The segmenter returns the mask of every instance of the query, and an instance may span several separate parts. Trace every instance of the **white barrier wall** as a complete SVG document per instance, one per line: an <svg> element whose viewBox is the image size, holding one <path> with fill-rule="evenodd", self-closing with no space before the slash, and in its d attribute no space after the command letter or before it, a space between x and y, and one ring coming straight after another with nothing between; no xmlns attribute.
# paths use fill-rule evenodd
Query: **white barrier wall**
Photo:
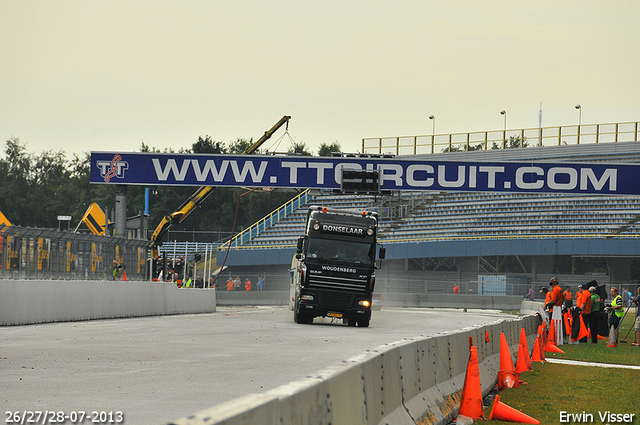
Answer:
<svg viewBox="0 0 640 425"><path fill-rule="evenodd" d="M130 281L24 280L0 280L0 325L20 325L52 322L71 321L191 313L207 313L216 311L216 291L207 289L178 289L175 284L169 283Z"/></svg>
<svg viewBox="0 0 640 425"><path fill-rule="evenodd" d="M430 424L446 424L457 414L469 356L469 337L478 349L482 391L485 396L496 383L500 360L500 333L504 333L513 355L517 353L521 329L525 329L529 347L533 346L539 320L535 315L497 321L493 324L439 334L433 337L410 339L382 346L318 372L302 380L293 382L261 394L251 394L177 420L168 425L241 425L248 424L271 425L381 425L385 424L414 425L423 417ZM485 341L485 331L489 336L490 342Z"/></svg>
<svg viewBox="0 0 640 425"><path fill-rule="evenodd" d="M441 294L384 293L380 294L375 293L373 301L374 306L395 307L418 307L441 308L477 308L482 309L519 310L524 302L521 296L465 295ZM233 291L219 290L217 296L217 304L221 306L226 305L288 305L289 291Z"/></svg>

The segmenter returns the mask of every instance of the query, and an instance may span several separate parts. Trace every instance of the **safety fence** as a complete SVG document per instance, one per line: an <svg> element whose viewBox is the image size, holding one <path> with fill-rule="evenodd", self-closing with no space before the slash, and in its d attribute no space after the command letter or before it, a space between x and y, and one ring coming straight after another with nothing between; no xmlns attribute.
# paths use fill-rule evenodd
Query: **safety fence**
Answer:
<svg viewBox="0 0 640 425"><path fill-rule="evenodd" d="M149 241L69 232L50 229L0 225L0 279L37 279L110 280L114 279L113 262L121 266L117 274L118 280L143 280L147 274Z"/></svg>
<svg viewBox="0 0 640 425"><path fill-rule="evenodd" d="M640 122L626 122L622 123L614 123L562 126L504 130L485 131L462 133L424 135L371 138L362 139L362 153L410 155L459 151L466 151L547 146L557 146L567 144L590 144L638 141L640 132Z"/></svg>

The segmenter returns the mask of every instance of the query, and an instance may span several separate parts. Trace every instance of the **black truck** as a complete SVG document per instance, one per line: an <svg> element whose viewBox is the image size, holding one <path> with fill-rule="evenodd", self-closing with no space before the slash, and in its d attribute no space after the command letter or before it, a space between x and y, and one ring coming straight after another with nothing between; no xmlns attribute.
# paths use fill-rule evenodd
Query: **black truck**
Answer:
<svg viewBox="0 0 640 425"><path fill-rule="evenodd" d="M311 206L308 212L305 235L299 238L296 253L293 257L291 267L290 308L294 311L294 322L310 324L315 317L327 317L340 319L349 326L369 327L371 317L372 299L375 283L375 270L380 268L376 262L378 217L376 212L364 212L315 206ZM380 247L378 255L379 261L385 257L385 249Z"/></svg>

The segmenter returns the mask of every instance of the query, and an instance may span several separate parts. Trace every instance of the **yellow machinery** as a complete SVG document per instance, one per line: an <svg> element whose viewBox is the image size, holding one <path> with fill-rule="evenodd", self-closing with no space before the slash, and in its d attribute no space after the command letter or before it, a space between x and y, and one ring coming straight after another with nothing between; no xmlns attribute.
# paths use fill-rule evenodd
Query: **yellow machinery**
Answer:
<svg viewBox="0 0 640 425"><path fill-rule="evenodd" d="M202 186L183 203L176 211L169 215L165 216L156 228L151 237L150 253L152 258L159 256L159 246L162 245L162 238L173 225L181 223L185 218L209 196L215 187L213 186ZM262 137L244 151L242 155L248 155L253 153L283 125L289 121L291 117L284 115L270 130L266 131Z"/></svg>

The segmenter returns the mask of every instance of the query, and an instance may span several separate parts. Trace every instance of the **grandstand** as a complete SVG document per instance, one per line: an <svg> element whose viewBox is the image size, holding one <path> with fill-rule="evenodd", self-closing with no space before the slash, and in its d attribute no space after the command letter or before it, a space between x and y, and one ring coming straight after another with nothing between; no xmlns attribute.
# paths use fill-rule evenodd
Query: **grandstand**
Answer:
<svg viewBox="0 0 640 425"><path fill-rule="evenodd" d="M640 243L637 238L640 218L640 197L566 194L443 192L404 192L385 197L342 195L320 191L314 193L306 191L297 198L296 208L290 208L286 214L272 213L271 217L277 217L247 230L233 241L227 256L226 249L218 252L218 266L225 260L231 274L257 273L256 268L273 275L283 289L288 286L288 268L297 238L303 234L307 207L314 204L338 208L377 210L381 218L380 241L388 250L383 269L377 275L383 291L427 291L446 292L456 283L470 293L480 293L482 281L488 276L518 283L511 293L524 294L528 286L540 287L546 284L551 276L557 275L561 282L575 284L595 279L602 284L633 284L636 258L640 258ZM481 161L592 162L640 163L640 142L635 142L608 143L429 154L417 157L430 160ZM579 263L584 258L598 259L600 266L580 270ZM505 257L513 258L517 267L505 268Z"/></svg>

